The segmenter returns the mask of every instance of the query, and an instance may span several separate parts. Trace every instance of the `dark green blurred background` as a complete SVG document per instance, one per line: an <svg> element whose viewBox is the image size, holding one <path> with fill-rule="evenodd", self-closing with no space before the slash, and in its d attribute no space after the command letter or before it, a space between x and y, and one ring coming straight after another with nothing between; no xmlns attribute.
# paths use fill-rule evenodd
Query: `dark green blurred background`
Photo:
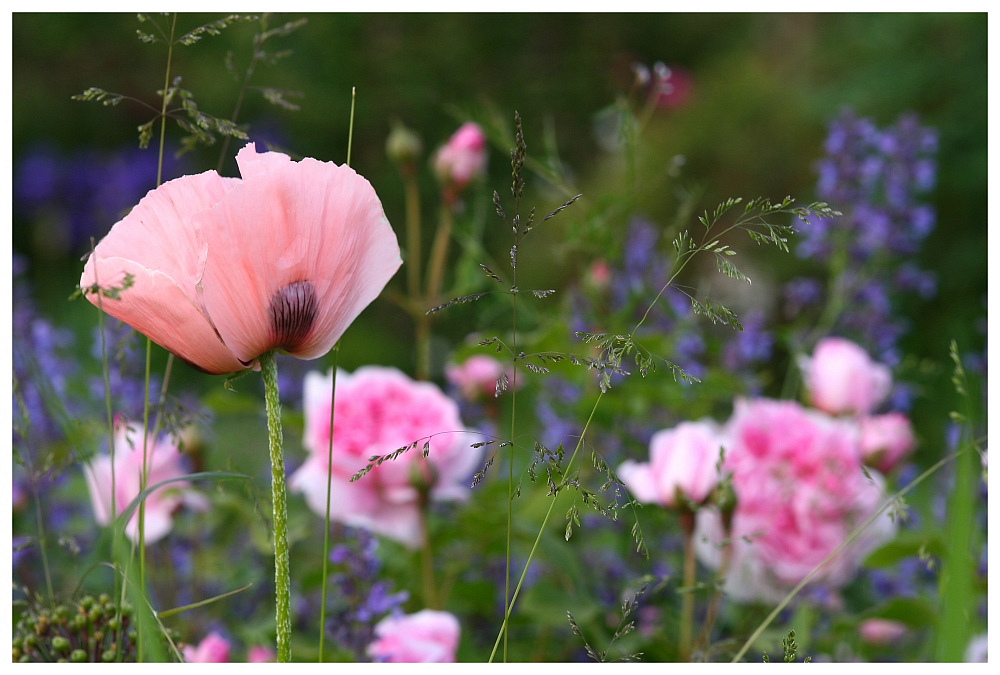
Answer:
<svg viewBox="0 0 1000 675"><path fill-rule="evenodd" d="M611 160L595 139L594 117L632 84L631 63L662 61L692 74L692 97L686 106L660 114L644 139L645 158L686 156L685 175L705 188L699 211L728 196L814 199L814 163L822 155L827 123L846 106L886 127L909 110L940 132L938 186L932 198L938 213L937 227L924 247L921 266L938 272L938 298L908 307L915 326L904 346L913 353L944 357L948 339L958 338L961 348L982 351L985 336L975 322L984 315L987 277L987 14L485 14L307 14L308 24L268 46L293 52L275 65L259 65L252 84L302 91L301 111L285 111L250 94L238 119L268 133L292 153L343 162L346 154L352 86L358 90L352 165L374 183L391 222L402 232L404 195L397 171L385 156L385 138L394 119L419 132L427 155L469 117L509 124L515 109L522 115L530 153L552 139L584 199L574 219L586 215L586 195L598 190ZM136 126L150 119L150 111L127 102L113 108L69 99L91 85L156 103L166 60L166 47L137 41L135 14L13 14L13 167L39 143L67 156L85 147L113 152L137 145ZM245 65L256 23L244 23L175 51L173 67L202 110L224 118L231 114L239 85L223 68L226 52ZM37 246L30 221L18 218L15 204L13 248L31 258L31 281L51 314L76 313L63 302L79 276L81 250L55 256ZM478 198L508 187L510 169L502 139L491 150L489 176ZM187 156L185 167L194 172L215 167L219 146ZM396 322L404 336L409 324L389 307L375 306L362 319ZM538 190L526 201L544 212L562 202L563 194ZM408 366L408 342L404 339L377 359ZM177 29L182 33L220 15L181 15ZM655 218L672 217L651 194L642 206ZM427 205L434 203L435 187L428 175L424 188ZM555 278L575 271L569 263L550 267ZM299 18L298 14L271 17L272 27ZM528 190L545 186L535 179Z"/></svg>

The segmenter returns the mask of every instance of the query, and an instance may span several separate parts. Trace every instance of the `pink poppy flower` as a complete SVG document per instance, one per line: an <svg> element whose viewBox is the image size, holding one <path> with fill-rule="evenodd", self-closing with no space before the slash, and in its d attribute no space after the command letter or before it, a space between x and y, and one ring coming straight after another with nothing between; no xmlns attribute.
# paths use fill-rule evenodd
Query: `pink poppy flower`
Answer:
<svg viewBox="0 0 1000 675"><path fill-rule="evenodd" d="M116 425L114 467L110 455L99 456L83 467L96 519L100 525L110 525L112 508L112 472L114 476L114 498L116 515L121 515L140 493L140 481L143 459L142 427L119 419ZM205 497L192 489L187 481L175 481L153 491L145 498L144 533L146 544L152 543L166 536L172 527L174 512L183 506L200 510L206 510L209 504ZM157 441L147 440L147 488L173 478L185 476L184 457L175 444L165 437ZM126 525L125 534L134 541L138 541L138 507Z"/></svg>
<svg viewBox="0 0 1000 675"><path fill-rule="evenodd" d="M391 616L380 621L374 628L376 639L368 647L367 652L375 661L394 663L454 663L460 637L460 626L456 617L448 612L425 609L414 614L397 617Z"/></svg>
<svg viewBox="0 0 1000 675"><path fill-rule="evenodd" d="M821 410L834 415L848 413L862 415L870 414L888 396L892 383L891 371L885 366L873 361L863 349L856 344L843 338L832 337L821 340L817 345L811 358L803 358L801 363L804 375L804 383L808 391L812 405Z"/></svg>
<svg viewBox="0 0 1000 675"><path fill-rule="evenodd" d="M718 426L710 420L698 422L683 422L676 427L656 432L650 442L650 463L627 460L618 468L618 475L638 501L659 504L668 508L687 508L692 504L701 504L709 497L719 480L718 464L722 447L727 444Z"/></svg>
<svg viewBox="0 0 1000 675"><path fill-rule="evenodd" d="M264 663L275 662L276 658L275 650L259 645L254 645L248 650L247 661L249 663Z"/></svg>
<svg viewBox="0 0 1000 675"><path fill-rule="evenodd" d="M329 351L353 320L379 293L401 264L397 241L371 185L351 168L308 158L295 162L281 152L258 153L250 143L236 155L242 179L225 178L212 171L171 180L150 192L104 237L86 263L80 282L81 288L122 288L127 274L132 276L132 285L121 291L119 299L87 293L89 300L196 367L213 374L235 372L254 365L258 356L277 348L303 359L317 358Z"/></svg>
<svg viewBox="0 0 1000 675"><path fill-rule="evenodd" d="M854 529L881 507L885 499L883 479L877 471L862 467L858 426L851 421L838 419L791 401L757 399L737 401L727 428L730 444L726 447L725 470L731 473L736 500L731 532L724 532L717 509L699 509L695 539L698 556L713 569L721 565L723 542L730 541L732 560L724 589L736 600L777 601L810 573L851 534ZM852 579L868 553L895 536L896 526L886 511L818 572L814 580L836 589Z"/></svg>
<svg viewBox="0 0 1000 675"><path fill-rule="evenodd" d="M469 480L481 461L482 449L469 447L473 439L462 423L457 404L432 383L413 380L393 367L365 366L351 374L337 371L333 465L329 464L331 374L308 373L304 382L305 445L311 454L289 480L290 490L302 492L308 504L317 514L326 515L327 475L332 473L331 518L347 524L362 527L415 548L421 544L421 490L436 500L463 500L469 498ZM371 457L385 455L418 441L417 447L379 465L353 483L350 478L367 465ZM426 458L423 452L424 438L430 447Z"/></svg>
<svg viewBox="0 0 1000 675"><path fill-rule="evenodd" d="M454 199L471 181L485 173L487 161L487 138L481 127L469 121L460 127L444 146L439 149L434 157L433 163L435 172L445 189L446 195L449 199Z"/></svg>
<svg viewBox="0 0 1000 675"><path fill-rule="evenodd" d="M215 631L208 635L196 646L188 645L183 648L183 655L187 663L229 663L231 646L228 641Z"/></svg>
<svg viewBox="0 0 1000 675"><path fill-rule="evenodd" d="M890 472L914 449L916 442L909 419L901 413L890 413L882 415L867 417L860 419L861 435L861 452L866 463L884 473Z"/></svg>

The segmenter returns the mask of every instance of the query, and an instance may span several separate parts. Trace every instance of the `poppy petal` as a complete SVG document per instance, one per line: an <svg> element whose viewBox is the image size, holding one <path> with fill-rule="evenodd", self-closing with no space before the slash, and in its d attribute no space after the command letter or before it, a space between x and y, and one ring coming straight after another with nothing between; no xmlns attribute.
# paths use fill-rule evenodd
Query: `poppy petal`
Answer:
<svg viewBox="0 0 1000 675"><path fill-rule="evenodd" d="M371 185L350 168L306 158L300 162L286 162L274 153L251 154L246 147L238 156L242 172L245 165L250 176L229 191L216 207L195 216L208 249L201 288L204 307L225 343L246 364L270 349L280 348L300 358L313 359L328 352L362 310L375 299L402 263L396 238Z"/></svg>

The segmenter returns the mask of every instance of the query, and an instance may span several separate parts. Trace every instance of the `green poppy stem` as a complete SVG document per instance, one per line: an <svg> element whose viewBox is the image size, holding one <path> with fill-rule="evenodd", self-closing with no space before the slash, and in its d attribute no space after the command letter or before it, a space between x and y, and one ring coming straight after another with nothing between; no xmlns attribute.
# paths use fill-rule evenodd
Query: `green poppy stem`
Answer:
<svg viewBox="0 0 1000 675"><path fill-rule="evenodd" d="M272 474L272 491L275 561L276 634L277 650L277 662L288 663L291 657L291 630L290 583L286 485L286 477L283 457L281 415L275 352L270 351L260 357L261 370L264 383Z"/></svg>

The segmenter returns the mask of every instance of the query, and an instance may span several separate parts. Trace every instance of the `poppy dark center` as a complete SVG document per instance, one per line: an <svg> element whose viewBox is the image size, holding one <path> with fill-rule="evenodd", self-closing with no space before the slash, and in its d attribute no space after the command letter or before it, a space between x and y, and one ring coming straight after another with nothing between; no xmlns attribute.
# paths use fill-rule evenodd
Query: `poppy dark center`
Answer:
<svg viewBox="0 0 1000 675"><path fill-rule="evenodd" d="M298 348L308 335L314 323L318 309L318 302L316 292L312 283L308 281L298 281L279 289L272 298L269 309L272 331L274 338L274 346L291 352Z"/></svg>

